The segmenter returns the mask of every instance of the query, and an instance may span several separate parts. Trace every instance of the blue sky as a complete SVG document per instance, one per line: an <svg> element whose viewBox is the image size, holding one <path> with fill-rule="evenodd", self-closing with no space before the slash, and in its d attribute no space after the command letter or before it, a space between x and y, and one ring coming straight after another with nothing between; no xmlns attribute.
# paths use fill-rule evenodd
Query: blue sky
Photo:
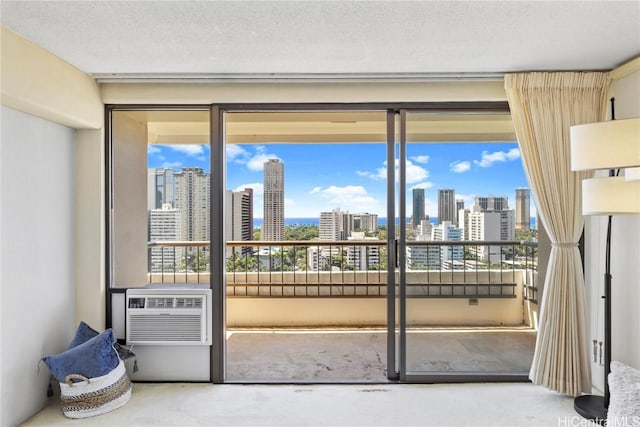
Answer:
<svg viewBox="0 0 640 427"><path fill-rule="evenodd" d="M381 217L386 217L386 144L301 144L227 145L227 189L239 190L246 187L254 188L254 217L262 218L263 163L270 158L278 158L284 163L285 177L285 214L286 218L305 217L318 217L320 212L339 208L344 211L377 213ZM426 212L431 216L437 216L437 196L439 188L455 188L456 197L465 200L465 207L471 207L474 196L508 196L510 207L514 207L515 188L528 186L521 163L520 154L516 143L471 143L413 144L407 146L407 212L411 212L411 189L417 187L425 188ZM200 167L209 172L209 147L205 145L155 145L149 147L148 164L149 168L166 167L177 169L184 167ZM532 216L536 214L532 201Z"/></svg>

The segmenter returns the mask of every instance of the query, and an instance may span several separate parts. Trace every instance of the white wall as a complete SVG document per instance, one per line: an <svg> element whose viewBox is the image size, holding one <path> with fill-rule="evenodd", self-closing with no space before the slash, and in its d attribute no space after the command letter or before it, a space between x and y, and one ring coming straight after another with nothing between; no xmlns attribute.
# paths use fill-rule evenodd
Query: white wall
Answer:
<svg viewBox="0 0 640 427"><path fill-rule="evenodd" d="M104 233L105 222L104 205L104 136L103 132L104 110L99 87L92 77L8 29L0 26L1 43L0 101L2 105L42 119L78 130L75 135L76 142L75 165L77 171L76 214L76 279L78 286L76 296L82 304L70 305L69 310L75 310L77 320L81 319L100 329L104 327L105 300ZM60 172L50 166L36 171L38 179L49 180ZM73 239L73 233L67 237Z"/></svg>
<svg viewBox="0 0 640 427"><path fill-rule="evenodd" d="M613 319L612 348L612 358L634 366L640 369L640 262L640 215L614 217L613 229L612 262L613 287L612 296ZM636 71L630 75L614 81L612 85L612 94L615 98L617 119L640 117L640 71Z"/></svg>
<svg viewBox="0 0 640 427"><path fill-rule="evenodd" d="M75 253L74 249L75 207L75 155L74 130L6 107L1 106L0 171L0 250L2 263L0 267L1 317L0 329L1 349L0 367L2 388L0 425L7 426L16 425L35 413L46 403L46 391L50 373L43 363L38 371L38 361L43 356L60 352L66 348L75 330Z"/></svg>
<svg viewBox="0 0 640 427"><path fill-rule="evenodd" d="M617 360L640 369L640 262L640 214L627 216L614 216L612 222L612 246L611 250L612 262L611 268L612 282L612 360ZM586 218L585 276L586 280L590 326L587 338L590 344L594 338L602 342L604 338L604 307L601 297L603 293L605 245L607 222L606 216ZM635 71L612 81L611 96L615 97L615 111L617 119L640 117L640 71ZM597 363L592 363L592 378L594 386L599 390L603 390L604 382L604 368Z"/></svg>

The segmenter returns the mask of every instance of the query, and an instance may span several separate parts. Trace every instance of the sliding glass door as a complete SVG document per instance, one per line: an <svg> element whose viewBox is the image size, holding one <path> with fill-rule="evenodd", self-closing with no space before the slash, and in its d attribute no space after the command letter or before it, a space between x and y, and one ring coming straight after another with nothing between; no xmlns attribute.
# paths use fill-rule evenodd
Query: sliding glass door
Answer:
<svg viewBox="0 0 640 427"><path fill-rule="evenodd" d="M336 109L325 106L273 106L247 108L224 107L220 115L223 132L218 143L225 155L221 210L224 246L218 249L224 256L220 281L225 283L224 380L230 382L379 382L387 380L387 306L386 302L388 249L387 230L387 115L385 110L353 107Z"/></svg>
<svg viewBox="0 0 640 427"><path fill-rule="evenodd" d="M434 111L400 110L400 134L397 150L398 260L400 355L400 380L410 382L442 382L516 380L526 379L535 343L535 331L529 322L525 286L534 264L530 252L515 239L515 201L513 195L518 187L526 185L508 113L497 111Z"/></svg>

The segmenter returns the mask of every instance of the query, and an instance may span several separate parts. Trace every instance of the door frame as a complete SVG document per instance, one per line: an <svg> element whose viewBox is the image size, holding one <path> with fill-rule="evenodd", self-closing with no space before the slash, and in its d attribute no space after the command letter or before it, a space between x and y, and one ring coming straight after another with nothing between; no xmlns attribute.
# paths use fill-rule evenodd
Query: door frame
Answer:
<svg viewBox="0 0 640 427"><path fill-rule="evenodd" d="M407 370L407 306L406 259L406 228L400 225L398 242L395 246L398 251L398 279L399 335L399 358L398 365L399 369L398 376L399 381L405 383L452 383L475 382L518 382L529 381L527 373L513 372L458 371L450 372L412 372ZM498 105L482 107L475 104L472 108L451 109L439 110L435 108L402 108L398 110L400 132L397 150L399 154L398 162L399 166L398 192L399 218L406 218L406 186L407 136L407 116L413 113L447 113L455 112L476 114L485 113L509 113L510 111L506 101L501 109Z"/></svg>
<svg viewBox="0 0 640 427"><path fill-rule="evenodd" d="M463 102L359 103L231 103L211 104L211 169L211 180L218 185L211 185L211 200L224 200L226 174L225 165L225 124L224 117L227 112L239 113L246 112L270 112L373 111L386 112L387 140L387 219L397 217L395 205L396 193L395 171L397 122L397 115L407 111L454 112L509 112L507 101L461 101ZM395 281L395 274L387 274L387 289L394 289L387 293L387 379L391 381L420 382L424 380L406 375L406 334L403 338L403 313L404 267L399 269L399 282ZM223 286L214 286L215 283L225 284L225 267L223 257L211 257L211 282L213 306L213 342L211 348L211 383L225 383L226 351L226 293ZM387 266L403 266L404 254L402 243L406 239L404 226L396 230L395 222L387 220ZM224 234L223 209L215 209L211 215L211 253L225 253ZM401 136L406 134L406 120L400 120ZM400 172L400 188L404 188L405 173ZM400 166L402 172L406 166L405 156L401 156ZM404 143L400 143L401 151L406 149L406 137ZM401 214L406 210L404 203L400 203ZM397 319L397 304L400 304L400 318ZM401 192L400 196L403 201L406 195Z"/></svg>
<svg viewBox="0 0 640 427"><path fill-rule="evenodd" d="M457 102L406 102L336 103L235 103L173 104L105 104L105 213L105 281L106 285L105 312L106 328L112 327L114 308L112 298L125 290L113 286L112 232L111 215L113 191L112 185L111 112L121 110L153 110L157 111L210 110L210 171L212 183L210 190L211 200L224 203L226 172L224 136L224 115L228 112L270 112L371 111L386 112L387 144L387 218L393 218L387 225L387 267L402 265L405 255L401 243L405 232L403 226L396 230L396 184L395 180L396 136L406 123L398 119L402 111L445 112L509 112L507 101L461 101ZM387 289L392 291L387 292L387 378L391 381L413 382L456 381L469 381L468 377L447 375L442 378L411 376L406 375L406 355L402 344L406 337L402 333L403 311L402 302L404 274L400 269L398 283L395 274L387 274ZM225 383L226 335L226 313L225 268L224 256L211 257L210 287L212 291L213 342L210 348L210 382L215 383ZM213 209L210 218L211 235L210 253L225 254L223 209ZM496 381L523 380L512 376L498 376L490 378L482 377L483 381ZM400 166L403 171L407 164L402 160ZM402 203L400 210L403 215L406 208ZM400 191L402 199L407 197ZM404 178L401 172L401 185Z"/></svg>

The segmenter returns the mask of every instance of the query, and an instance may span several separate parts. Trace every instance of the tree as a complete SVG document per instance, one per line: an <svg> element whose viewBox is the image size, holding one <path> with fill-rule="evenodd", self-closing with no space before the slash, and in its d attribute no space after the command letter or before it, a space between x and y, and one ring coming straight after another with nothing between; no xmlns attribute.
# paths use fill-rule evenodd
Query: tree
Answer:
<svg viewBox="0 0 640 427"><path fill-rule="evenodd" d="M289 240L300 241L317 239L319 236L319 227L315 225L308 225L294 224L294 225L285 226L284 237L285 240Z"/></svg>
<svg viewBox="0 0 640 427"><path fill-rule="evenodd" d="M532 242L537 242L538 238L538 230L532 229L528 231L515 231L515 238L517 241ZM520 245L516 247L516 255L519 257L524 257L528 255L533 256L537 248Z"/></svg>
<svg viewBox="0 0 640 427"><path fill-rule="evenodd" d="M188 253L181 259L180 266L180 271L191 272L197 272L208 271L209 267L209 256L208 252L202 251L198 251L196 254Z"/></svg>
<svg viewBox="0 0 640 427"><path fill-rule="evenodd" d="M379 226L378 230L377 231L373 233L373 236L378 238L380 240L386 241L387 237L387 230L386 226Z"/></svg>
<svg viewBox="0 0 640 427"><path fill-rule="evenodd" d="M234 253L231 257L227 258L226 267L226 272L238 272L253 271L257 271L258 263L257 259L249 254L240 254Z"/></svg>

